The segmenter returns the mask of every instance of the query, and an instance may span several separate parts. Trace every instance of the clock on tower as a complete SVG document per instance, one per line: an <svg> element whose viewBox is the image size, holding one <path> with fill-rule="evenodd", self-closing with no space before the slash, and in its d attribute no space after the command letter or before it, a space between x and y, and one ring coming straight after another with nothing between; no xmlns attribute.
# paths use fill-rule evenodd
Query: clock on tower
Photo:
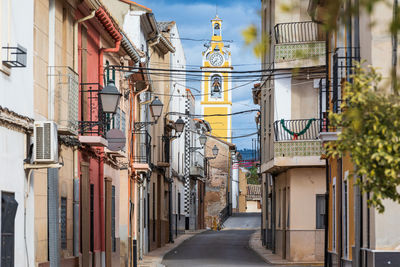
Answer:
<svg viewBox="0 0 400 267"><path fill-rule="evenodd" d="M225 45L222 39L222 20L217 16L211 20L212 32L212 36L210 42L205 45L206 51L202 52L202 64L203 76L201 88L202 89L201 110L204 119L210 123L212 130L212 134L225 140L231 142L231 116L226 116L232 112L231 72L232 71L231 60L231 54L229 50L229 46ZM213 114L223 114L220 116L206 116Z"/></svg>

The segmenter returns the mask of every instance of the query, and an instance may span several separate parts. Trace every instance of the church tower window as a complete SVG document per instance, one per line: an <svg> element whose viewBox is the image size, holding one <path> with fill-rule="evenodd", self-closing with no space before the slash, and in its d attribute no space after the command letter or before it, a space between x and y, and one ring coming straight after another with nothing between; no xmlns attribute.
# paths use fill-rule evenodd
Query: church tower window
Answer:
<svg viewBox="0 0 400 267"><path fill-rule="evenodd" d="M216 98L221 98L222 96L222 78L220 75L216 74L211 77L211 97Z"/></svg>

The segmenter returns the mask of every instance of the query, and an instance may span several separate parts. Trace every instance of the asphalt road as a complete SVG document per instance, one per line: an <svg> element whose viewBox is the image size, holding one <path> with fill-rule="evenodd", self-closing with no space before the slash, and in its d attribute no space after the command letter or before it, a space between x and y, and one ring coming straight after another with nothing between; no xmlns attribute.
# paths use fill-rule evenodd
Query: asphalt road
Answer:
<svg viewBox="0 0 400 267"><path fill-rule="evenodd" d="M173 267L200 266L204 267L219 266L268 266L259 255L255 253L248 245L249 237L255 230L232 230L212 231L210 230L197 235L184 242L165 256L162 264L168 267Z"/></svg>
<svg viewBox="0 0 400 267"><path fill-rule="evenodd" d="M260 229L261 225L261 214L259 213L236 213L238 214L234 214L230 217L224 222L224 229L249 230L256 230Z"/></svg>

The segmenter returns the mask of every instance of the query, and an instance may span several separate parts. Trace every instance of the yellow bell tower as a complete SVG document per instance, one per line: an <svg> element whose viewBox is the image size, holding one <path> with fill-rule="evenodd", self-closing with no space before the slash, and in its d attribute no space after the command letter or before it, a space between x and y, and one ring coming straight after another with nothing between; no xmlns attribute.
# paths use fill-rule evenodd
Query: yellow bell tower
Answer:
<svg viewBox="0 0 400 267"><path fill-rule="evenodd" d="M231 142L232 132L231 134L232 116L225 116L232 113L231 71L233 70L231 63L231 54L228 45L224 45L222 38L222 20L217 16L211 20L212 26L212 34L211 41L205 45L207 49L202 54L202 67L203 73L201 89L202 89L201 108L202 115L206 115L203 118L210 123L212 130L212 134L225 140ZM223 114L223 116L206 116L213 114Z"/></svg>

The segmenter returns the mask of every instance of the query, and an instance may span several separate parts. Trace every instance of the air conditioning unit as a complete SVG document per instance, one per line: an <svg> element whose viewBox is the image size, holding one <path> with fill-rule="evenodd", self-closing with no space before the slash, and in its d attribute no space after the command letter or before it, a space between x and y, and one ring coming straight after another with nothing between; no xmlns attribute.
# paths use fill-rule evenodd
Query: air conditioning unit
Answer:
<svg viewBox="0 0 400 267"><path fill-rule="evenodd" d="M33 163L58 163L58 145L57 124L53 121L38 121L34 123L34 144Z"/></svg>

